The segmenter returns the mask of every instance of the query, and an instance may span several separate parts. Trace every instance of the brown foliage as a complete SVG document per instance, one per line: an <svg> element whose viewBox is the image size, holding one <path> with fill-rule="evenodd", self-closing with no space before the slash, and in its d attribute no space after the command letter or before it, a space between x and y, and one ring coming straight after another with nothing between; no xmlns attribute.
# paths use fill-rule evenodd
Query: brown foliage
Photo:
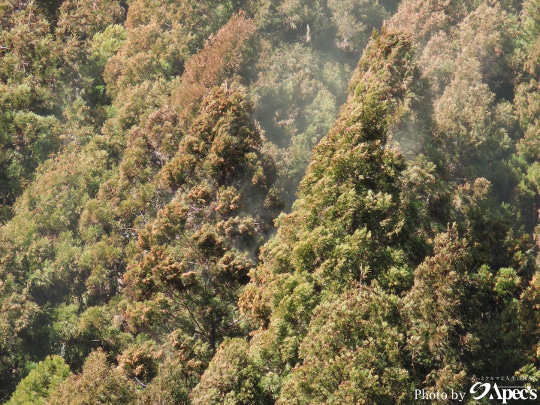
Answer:
<svg viewBox="0 0 540 405"><path fill-rule="evenodd" d="M202 50L186 62L185 71L182 77L182 85L176 96L177 103L184 107L185 115L193 114L204 96L210 89L226 80L234 80L248 60L246 53L250 51L249 41L254 39L256 27L252 21L246 17L244 13L239 13L231 18L229 22L216 34L210 36Z"/></svg>

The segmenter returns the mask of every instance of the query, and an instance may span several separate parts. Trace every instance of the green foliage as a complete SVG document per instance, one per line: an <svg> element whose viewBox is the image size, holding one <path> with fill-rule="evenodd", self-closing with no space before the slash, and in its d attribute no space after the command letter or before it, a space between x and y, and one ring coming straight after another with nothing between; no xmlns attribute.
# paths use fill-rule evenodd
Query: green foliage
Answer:
<svg viewBox="0 0 540 405"><path fill-rule="evenodd" d="M360 62L354 92L331 131L315 149L311 164L301 184L299 196L290 215L280 218L277 237L267 245L261 256L262 264L250 273L252 280L240 301L241 309L255 323L264 327L254 336L252 350L265 361L270 372L280 375L278 386L274 388L274 396L279 396L279 386L296 363L301 370L303 363L307 368L310 361L303 357L301 346L313 324L319 307L333 303L350 285L368 283L377 278L385 280L384 287L398 292L408 287L410 280L407 257L396 245L402 237L403 222L399 216L399 176L404 167L403 160L395 150L385 147L387 127L404 113L417 76L409 43L406 37L392 32L384 32L371 43ZM325 397L306 388L305 404L313 400L323 401ZM292 399L291 393L299 388L291 385L290 391L279 400ZM339 384L349 377L344 376L329 384ZM336 392L336 403L345 398ZM331 360L326 357L320 357L321 364ZM374 392L372 399L380 395ZM298 379L304 378L299 371Z"/></svg>
<svg viewBox="0 0 540 405"><path fill-rule="evenodd" d="M399 320L399 297L386 293L378 286L368 287L357 285L356 287L320 305L315 312L310 324L310 329L300 347L299 355L303 360L302 364L294 368L289 378L285 381L278 404L352 404L365 403L390 404L409 403L409 373L402 363L402 351L405 343Z"/></svg>
<svg viewBox="0 0 540 405"><path fill-rule="evenodd" d="M338 1L340 0L328 0L327 7L332 11L332 20L338 31L336 40L338 48L350 51L360 50L369 39L371 34L371 29L380 25L380 22L390 17L390 13L398 3L394 1L382 2L376 1L354 0Z"/></svg>
<svg viewBox="0 0 540 405"><path fill-rule="evenodd" d="M106 354L102 350L98 350L91 353L88 357L85 363L81 374L72 376L59 385L50 399L50 404L78 404L82 405L99 404L128 404L133 403L136 393L134 384L129 381L119 370L108 363Z"/></svg>
<svg viewBox="0 0 540 405"><path fill-rule="evenodd" d="M281 153L282 164L281 177L278 187L284 191L288 204L292 204L295 192L309 162L312 149L329 130L337 114L337 106L342 103L347 83L341 78L349 76L349 67L324 58L324 54L304 45L295 44L276 49L274 53L262 56L259 62L261 73L252 87L256 118L264 130L265 137L285 149Z"/></svg>
<svg viewBox="0 0 540 405"><path fill-rule="evenodd" d="M2 134L0 141L2 149L0 156L0 221L4 222L12 215L9 209L28 181L32 180L35 169L64 144L74 139L65 134L73 131L73 127L63 124L63 115L69 116L69 110L92 107L92 113L98 124L103 114L103 104L107 104L101 74L105 65L98 66L89 58L91 38L114 22L122 22L123 9L118 2L94 2L92 7L83 2L70 1L41 3L31 2L5 2L0 15L2 30L0 36L2 59L0 66L0 98L4 108L0 116L0 127ZM47 18L52 18L56 19L54 27Z"/></svg>
<svg viewBox="0 0 540 405"><path fill-rule="evenodd" d="M11 398L7 403L11 405L24 404L47 404L50 397L58 385L71 375L71 371L60 356L56 355L47 357L45 360L36 365L36 367L30 371L29 375L22 380Z"/></svg>
<svg viewBox="0 0 540 405"><path fill-rule="evenodd" d="M384 0L117 1L4 1L0 3L0 187L0 399L17 403L315 404L412 403L413 389L467 391L472 377L495 375L540 377L538 356L540 157L538 1ZM345 106L347 81L362 50Z"/></svg>
<svg viewBox="0 0 540 405"><path fill-rule="evenodd" d="M478 340L468 329L468 320L464 319L468 308L467 296L470 280L468 272L471 263L464 241L459 239L454 229L449 229L448 233L438 235L435 244L434 255L418 267L415 272L415 284L403 301L408 334L407 348L410 353L414 368L423 367L421 374L426 376L425 385L434 390L465 389L468 371L466 365L466 359L470 357Z"/></svg>
<svg viewBox="0 0 540 405"><path fill-rule="evenodd" d="M8 369L18 370L29 359L43 351L44 346L49 347L47 324L50 320L48 305L61 303L69 293L76 291L80 282L77 263L80 253L78 242L73 239L82 205L96 193L101 176L106 174L106 160L102 152L90 144L84 151L74 146L66 149L62 155L45 163L38 171L36 180L27 188L14 207L15 216L9 223L0 229L2 249L5 253L0 266L0 274L3 281L0 290L2 301L2 330L6 338L3 344L6 355L2 361L2 378L13 379L19 376L17 370L9 376L3 373ZM5 382L1 386L8 388L9 384Z"/></svg>
<svg viewBox="0 0 540 405"><path fill-rule="evenodd" d="M203 375L200 382L191 393L192 403L196 405L201 404L230 404L238 405L259 404L263 405L272 403L271 398L267 393L262 392L257 383L261 373L259 369L251 363L248 354L249 345L245 340L237 338L225 341L218 350L209 366Z"/></svg>
<svg viewBox="0 0 540 405"><path fill-rule="evenodd" d="M55 84L60 78L59 64L61 59L59 47L52 34L47 20L36 9L35 2L26 2L24 7L17 7L16 2L4 2L0 12L1 31L0 36L1 49L0 76L0 102L3 107L0 117L0 207L0 222L4 222L11 216L10 207L21 192L25 182L31 179L33 172L50 154L58 149L59 143L58 133L54 132L56 120L53 114L59 106L59 101L55 96Z"/></svg>
<svg viewBox="0 0 540 405"><path fill-rule="evenodd" d="M216 32L232 15L232 9L218 1L203 2L187 1L181 3L174 1L167 1L139 0L131 3L125 26L127 30L127 39L116 54L109 61L104 75L110 94L115 96L120 91L129 91L130 86L136 85L148 80L154 81L158 78L168 79L183 72L184 64L203 44L210 34Z"/></svg>
<svg viewBox="0 0 540 405"><path fill-rule="evenodd" d="M412 33L416 39L422 43L429 39L432 33L436 33L440 30L447 30L449 29L474 9L475 1L471 0L451 0L441 3L436 0L414 1L416 0L405 0L400 3L398 12L393 17L389 25L396 29Z"/></svg>
<svg viewBox="0 0 540 405"><path fill-rule="evenodd" d="M124 26L119 24L113 24L107 26L103 31L95 33L92 39L91 46L91 58L97 61L98 65L104 69L108 60L120 49L127 36L126 30Z"/></svg>
<svg viewBox="0 0 540 405"><path fill-rule="evenodd" d="M209 362L213 354L207 344L203 343L198 339L188 336L179 330L177 330L168 335L168 340L164 347L163 358L159 365L158 374L144 390L140 395L139 402L144 403L164 403L168 404L185 403L190 403L189 394L195 387L199 381Z"/></svg>
<svg viewBox="0 0 540 405"><path fill-rule="evenodd" d="M261 142L259 135L250 119L250 107L239 92L222 86L204 100L196 119L180 143L178 151L163 169L163 186L177 191L172 201L159 210L156 218L140 233L138 245L142 251L135 256L124 277L128 295L135 300L159 300L163 291L171 306L167 311L176 312L177 320L171 327L178 323L188 330L201 336L213 350L225 335L238 333L237 316L234 306L240 286L246 281L248 271L253 266L252 255L269 229L274 208L271 203L265 207L267 194L275 178L273 162L259 150Z"/></svg>

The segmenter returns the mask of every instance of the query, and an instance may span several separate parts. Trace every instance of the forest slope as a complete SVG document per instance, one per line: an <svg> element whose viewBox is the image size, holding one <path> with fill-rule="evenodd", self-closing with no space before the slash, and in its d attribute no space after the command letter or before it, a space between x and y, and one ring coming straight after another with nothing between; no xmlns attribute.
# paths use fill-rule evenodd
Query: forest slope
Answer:
<svg viewBox="0 0 540 405"><path fill-rule="evenodd" d="M33 403L304 404L415 403L415 390L466 393L465 403L477 403L468 390L477 379L490 376L508 376L513 385L538 384L539 288L538 211L540 207L539 4L536 0L499 2L412 0L376 2L359 0L167 1L0 1L0 95L3 107L0 120L0 401L16 404Z"/></svg>

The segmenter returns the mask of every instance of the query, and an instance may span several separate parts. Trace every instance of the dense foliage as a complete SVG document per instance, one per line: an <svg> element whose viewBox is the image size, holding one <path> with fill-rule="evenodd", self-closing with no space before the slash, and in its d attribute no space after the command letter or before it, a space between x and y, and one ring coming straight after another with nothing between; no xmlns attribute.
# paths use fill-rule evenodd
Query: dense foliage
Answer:
<svg viewBox="0 0 540 405"><path fill-rule="evenodd" d="M468 393L473 382L484 377L512 376L512 384L540 385L540 258L539 253L540 161L540 1L417 0L240 0L236 1L108 0L0 0L0 307L0 403L31 404L415 404L415 390ZM462 403L478 403L469 394Z"/></svg>

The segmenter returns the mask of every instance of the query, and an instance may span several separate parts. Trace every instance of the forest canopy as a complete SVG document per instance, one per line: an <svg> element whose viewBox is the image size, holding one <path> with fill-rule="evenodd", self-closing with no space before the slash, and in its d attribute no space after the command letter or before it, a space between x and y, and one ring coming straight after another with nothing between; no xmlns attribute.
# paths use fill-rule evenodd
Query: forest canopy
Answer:
<svg viewBox="0 0 540 405"><path fill-rule="evenodd" d="M470 387L484 380L523 388L532 402L540 385L540 1L398 0L91 0L0 0L0 404L417 404L419 395L461 393L459 403L484 404Z"/></svg>

